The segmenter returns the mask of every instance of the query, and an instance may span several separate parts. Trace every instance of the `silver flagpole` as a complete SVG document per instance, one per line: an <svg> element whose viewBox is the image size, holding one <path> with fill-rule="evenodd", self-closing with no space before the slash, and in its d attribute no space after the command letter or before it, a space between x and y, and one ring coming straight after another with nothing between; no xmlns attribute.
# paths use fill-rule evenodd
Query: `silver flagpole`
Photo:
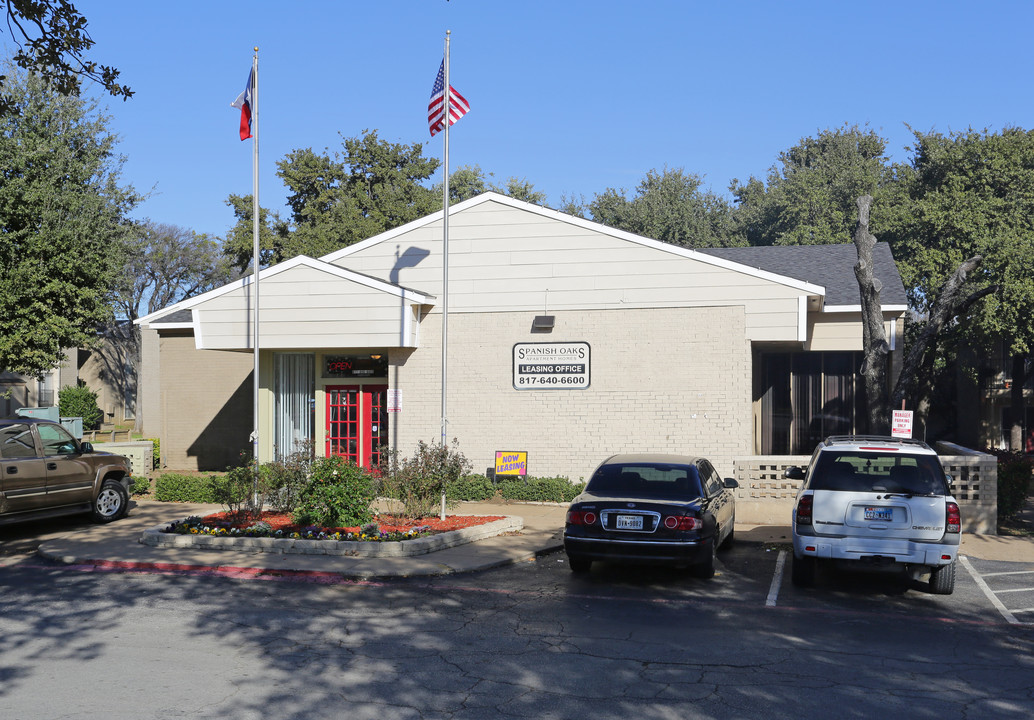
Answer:
<svg viewBox="0 0 1034 720"><path fill-rule="evenodd" d="M447 443L447 347L449 267L448 252L449 194L449 130L451 114L449 47L451 31L447 30L445 39L443 105L444 116L443 209L443 290L441 384L441 438L442 452L446 453ZM442 490L440 517L445 520L446 496L444 486Z"/></svg>
<svg viewBox="0 0 1034 720"><path fill-rule="evenodd" d="M259 369L260 365L259 342L259 277L260 263L259 240L260 216L259 189L259 116L258 103L258 49L257 45L254 49L253 66L252 111L253 149L253 299L254 303L253 342L254 359L253 376L253 428L252 435L254 471L253 482L253 499L257 505L257 470L259 459L259 392L260 388Z"/></svg>

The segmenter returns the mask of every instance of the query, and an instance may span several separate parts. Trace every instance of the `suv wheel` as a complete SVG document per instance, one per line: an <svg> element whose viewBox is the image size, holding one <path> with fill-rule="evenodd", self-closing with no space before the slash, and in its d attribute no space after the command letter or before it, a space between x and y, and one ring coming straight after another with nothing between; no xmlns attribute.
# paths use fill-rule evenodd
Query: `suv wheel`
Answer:
<svg viewBox="0 0 1034 720"><path fill-rule="evenodd" d="M97 522L108 523L125 515L128 509L128 494L122 484L114 480L107 479L103 481L101 489L97 497L92 504L92 515Z"/></svg>
<svg viewBox="0 0 1034 720"><path fill-rule="evenodd" d="M792 562L791 575L792 582L795 586L802 587L810 587L814 585L817 573L817 561L815 557L809 556L794 557Z"/></svg>
<svg viewBox="0 0 1034 720"><path fill-rule="evenodd" d="M956 561L954 558L950 564L933 568L931 569L929 585L930 591L935 594L945 595L949 595L953 593L956 576Z"/></svg>

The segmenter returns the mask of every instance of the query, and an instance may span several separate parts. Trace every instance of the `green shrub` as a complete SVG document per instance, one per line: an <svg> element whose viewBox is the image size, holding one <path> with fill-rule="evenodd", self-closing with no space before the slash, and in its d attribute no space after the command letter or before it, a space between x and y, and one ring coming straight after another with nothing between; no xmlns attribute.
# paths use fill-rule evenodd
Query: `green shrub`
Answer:
<svg viewBox="0 0 1034 720"><path fill-rule="evenodd" d="M447 489L450 483L454 483L472 467L470 463L455 446L459 443L454 439L452 448L438 443L430 444L420 441L413 457L400 460L394 451L387 454L379 469L379 492L381 496L397 501L388 513L407 519L414 519L438 515L442 495Z"/></svg>
<svg viewBox="0 0 1034 720"><path fill-rule="evenodd" d="M372 520L373 514L370 506L374 498L374 484L371 473L339 456L317 458L311 465L308 479L301 491L294 513L294 522L325 527L349 527L361 525Z"/></svg>
<svg viewBox="0 0 1034 720"><path fill-rule="evenodd" d="M446 492L448 501L482 501L490 499L495 495L496 489L491 480L483 475L465 475L447 483Z"/></svg>
<svg viewBox="0 0 1034 720"><path fill-rule="evenodd" d="M258 516L261 511L261 503L255 498L256 484L257 480L251 466L231 468L224 476L211 478L215 500L226 507L229 515L236 521Z"/></svg>
<svg viewBox="0 0 1034 720"><path fill-rule="evenodd" d="M216 476L190 476L172 473L167 473L159 476L155 483L155 499L159 501L172 502L214 503L219 501L216 494L215 485Z"/></svg>
<svg viewBox="0 0 1034 720"><path fill-rule="evenodd" d="M306 484L309 471L313 461L311 450L302 450L289 456L283 461L276 461L260 466L259 486L264 498L264 505L275 512L293 512L297 505L302 491Z"/></svg>
<svg viewBox="0 0 1034 720"><path fill-rule="evenodd" d="M75 386L67 386L60 389L58 394L59 402L59 413L61 417L82 417L83 430L94 430L98 428L103 418L103 413L97 403L97 393L91 390L84 385Z"/></svg>
<svg viewBox="0 0 1034 720"><path fill-rule="evenodd" d="M151 438L149 439L145 439L151 442L153 447L152 452L152 469L159 469L161 460L160 451L160 440L157 438Z"/></svg>
<svg viewBox="0 0 1034 720"><path fill-rule="evenodd" d="M568 503L584 489L585 483L571 483L567 477L558 477L542 478L528 477L526 481L522 478L507 478L499 480L499 491L503 498L510 500L517 500L529 502L545 502Z"/></svg>
<svg viewBox="0 0 1034 720"><path fill-rule="evenodd" d="M1034 461L1020 453L1004 451L993 452L998 458L998 488L997 515L999 521L1008 520L1022 510L1030 490L1032 473L1034 469Z"/></svg>
<svg viewBox="0 0 1034 720"><path fill-rule="evenodd" d="M142 495L147 494L150 490L150 480L146 477L132 477L130 485L132 495Z"/></svg>

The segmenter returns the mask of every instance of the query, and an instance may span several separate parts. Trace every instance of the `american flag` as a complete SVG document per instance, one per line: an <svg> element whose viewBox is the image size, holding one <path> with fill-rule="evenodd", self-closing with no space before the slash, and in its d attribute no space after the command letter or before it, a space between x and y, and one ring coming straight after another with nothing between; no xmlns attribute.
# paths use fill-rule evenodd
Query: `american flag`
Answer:
<svg viewBox="0 0 1034 720"><path fill-rule="evenodd" d="M428 108L428 120L431 137L444 128L444 59L436 78L432 91ZM465 98L450 85L450 102L449 123L450 127L459 119L469 111L470 107Z"/></svg>

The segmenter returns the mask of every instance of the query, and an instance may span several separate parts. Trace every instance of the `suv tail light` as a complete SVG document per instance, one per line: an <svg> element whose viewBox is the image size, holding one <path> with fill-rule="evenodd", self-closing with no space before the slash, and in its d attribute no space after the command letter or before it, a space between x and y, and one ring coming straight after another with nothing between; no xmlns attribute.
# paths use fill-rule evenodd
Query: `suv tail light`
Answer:
<svg viewBox="0 0 1034 720"><path fill-rule="evenodd" d="M595 523L596 519L595 513L591 511L577 510L570 510L567 515L567 523L573 525L591 525Z"/></svg>
<svg viewBox="0 0 1034 720"><path fill-rule="evenodd" d="M670 530L687 531L698 530L703 528L703 521L698 518L690 516L668 516L664 518L664 526Z"/></svg>
<svg viewBox="0 0 1034 720"><path fill-rule="evenodd" d="M804 495L799 500L796 511L796 522L800 525L811 525L813 513L813 495Z"/></svg>
<svg viewBox="0 0 1034 720"><path fill-rule="evenodd" d="M946 502L946 533L961 533L961 514L959 506L954 502Z"/></svg>

